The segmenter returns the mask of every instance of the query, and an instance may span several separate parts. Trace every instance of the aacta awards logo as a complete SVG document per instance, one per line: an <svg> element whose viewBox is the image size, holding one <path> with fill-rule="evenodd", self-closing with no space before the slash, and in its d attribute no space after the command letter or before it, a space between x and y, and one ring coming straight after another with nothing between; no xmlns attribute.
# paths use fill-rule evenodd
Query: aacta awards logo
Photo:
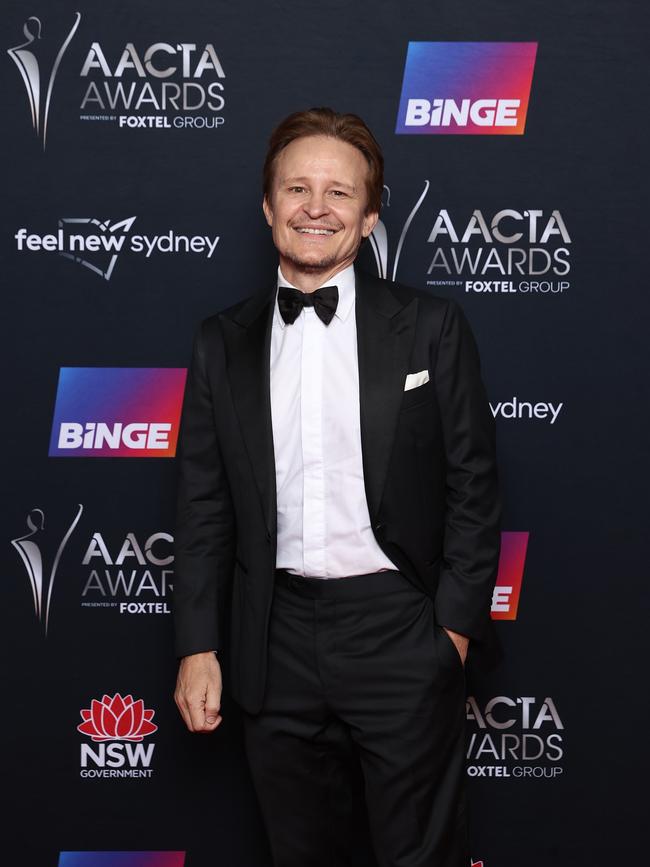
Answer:
<svg viewBox="0 0 650 867"><path fill-rule="evenodd" d="M392 271L389 267L389 232L383 219L378 221L370 237L370 245L379 277L396 280L401 257L409 240L409 263L421 261L424 283L428 286L458 287L466 294L478 294L484 297L506 297L516 294L555 296L569 290L571 283L567 278L571 270L571 239L565 219L559 209L503 207L493 212L476 208L471 211L456 212L446 208L436 208L432 211L422 207L432 185L426 179L424 185L402 226L394 253ZM391 189L385 186L387 194L383 213L387 215L391 204Z"/></svg>
<svg viewBox="0 0 650 867"><path fill-rule="evenodd" d="M28 532L10 541L22 560L31 589L36 617L42 624L46 637L49 628L50 612L56 575L65 549L82 515L83 506L79 503L76 513L60 538L53 541L46 531L45 513L39 508L31 509L26 518Z"/></svg>
<svg viewBox="0 0 650 867"><path fill-rule="evenodd" d="M146 709L142 698L134 701L133 696L117 693L112 696L104 694L101 700L93 699L90 708L79 711L83 721L76 730L91 738L92 744L81 743L81 778L102 778L117 777L148 778L152 777L151 763L155 747L155 743L142 744L143 739L156 732L158 728L153 722L154 710Z"/></svg>
<svg viewBox="0 0 650 867"><path fill-rule="evenodd" d="M168 600L173 588L174 565L173 535L165 531L130 527L128 532L114 528L102 532L94 526L88 527L88 511L79 503L75 509L48 510L48 515L54 514L53 526L46 527L46 513L40 508L33 508L26 515L27 532L10 541L18 554L32 595L35 614L46 636L51 625L51 608L54 597L54 585L65 553L65 583L79 588L80 604L85 611L104 612L126 616L167 615L171 613Z"/></svg>
<svg viewBox="0 0 650 867"><path fill-rule="evenodd" d="M520 696L514 697L500 695L483 702L474 696L467 696L466 713L470 738L467 753L467 774L471 777L484 777L532 780L537 779L556 779L563 774L562 760L564 755L563 735L564 727L554 699L548 696L542 699L532 696Z"/></svg>
<svg viewBox="0 0 650 867"><path fill-rule="evenodd" d="M83 586L81 606L87 609L113 609L124 615L167 615L171 613L167 601L167 595L173 588L173 564L174 560L172 535L165 532L157 532L139 540L134 532L128 532L117 548L112 548L101 532L94 532L82 560L82 566L89 570Z"/></svg>
<svg viewBox="0 0 650 867"><path fill-rule="evenodd" d="M226 121L222 114L225 104L223 80L226 74L213 44L207 43L201 48L194 43L172 44L160 41L139 50L133 42L127 42L120 55L111 61L110 53L104 51L100 43L96 41L91 45L82 66L80 77L89 80L81 102L82 121L117 121L119 128L130 129L218 129Z"/></svg>
<svg viewBox="0 0 650 867"><path fill-rule="evenodd" d="M49 46L51 54L51 44L44 34L41 20L33 15L29 17L22 28L27 41L8 49L8 53L18 68L26 90L34 131L43 140L43 149L46 149L48 120L55 80L62 60L78 28L81 17L80 13L76 12L73 24L61 43L49 70L44 67L40 54L46 52ZM45 45L39 44L42 38Z"/></svg>
<svg viewBox="0 0 650 867"><path fill-rule="evenodd" d="M111 38L110 45L96 38L84 44L77 38L70 49L81 20L81 14L76 11L72 23L55 20L44 21L32 15L22 26L24 41L6 49L19 70L25 89L33 128L46 147L49 116L55 82L65 54L67 79L64 86L73 86L68 69L77 69L79 118L83 122L94 122L100 127L112 124L123 130L161 130L168 129L191 130L218 130L225 122L225 70L213 43L180 42L170 34L169 41L157 41L150 44L134 43L132 34L126 34L121 48L116 51L113 45L120 37ZM86 30L92 23L84 22Z"/></svg>

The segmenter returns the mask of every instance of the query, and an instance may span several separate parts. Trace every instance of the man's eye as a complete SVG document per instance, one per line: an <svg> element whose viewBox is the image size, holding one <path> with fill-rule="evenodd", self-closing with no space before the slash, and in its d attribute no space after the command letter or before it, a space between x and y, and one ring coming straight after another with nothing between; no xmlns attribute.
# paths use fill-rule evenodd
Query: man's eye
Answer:
<svg viewBox="0 0 650 867"><path fill-rule="evenodd" d="M345 197L346 193L344 191L340 190L333 190L332 192L335 197Z"/></svg>
<svg viewBox="0 0 650 867"><path fill-rule="evenodd" d="M301 186L293 186L288 189L292 192L303 192L305 188Z"/></svg>

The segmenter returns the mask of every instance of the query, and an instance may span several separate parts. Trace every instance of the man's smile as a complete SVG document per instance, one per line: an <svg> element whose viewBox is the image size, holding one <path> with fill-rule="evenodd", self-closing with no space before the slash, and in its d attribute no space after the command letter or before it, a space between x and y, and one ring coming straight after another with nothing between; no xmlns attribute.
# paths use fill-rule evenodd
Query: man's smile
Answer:
<svg viewBox="0 0 650 867"><path fill-rule="evenodd" d="M295 231L301 234L306 234L314 236L332 236L338 230L331 227L307 226L297 226L293 227Z"/></svg>

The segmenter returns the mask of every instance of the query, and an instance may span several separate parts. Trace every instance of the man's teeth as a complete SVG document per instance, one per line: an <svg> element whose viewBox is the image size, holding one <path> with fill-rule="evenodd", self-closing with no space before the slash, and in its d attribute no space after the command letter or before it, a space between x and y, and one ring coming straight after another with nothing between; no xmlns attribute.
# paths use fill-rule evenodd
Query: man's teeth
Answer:
<svg viewBox="0 0 650 867"><path fill-rule="evenodd" d="M334 230L318 229L304 227L300 227L296 230L301 233L305 233L319 235L330 235L334 234Z"/></svg>

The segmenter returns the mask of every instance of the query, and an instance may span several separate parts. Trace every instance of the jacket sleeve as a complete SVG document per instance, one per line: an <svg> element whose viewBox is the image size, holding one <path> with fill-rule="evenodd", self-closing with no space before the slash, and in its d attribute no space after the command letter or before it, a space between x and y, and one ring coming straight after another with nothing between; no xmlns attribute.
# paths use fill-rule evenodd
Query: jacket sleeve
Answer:
<svg viewBox="0 0 650 867"><path fill-rule="evenodd" d="M442 564L435 602L436 619L441 625L479 641L489 625L492 592L496 579L500 548L500 528L501 508L496 461L495 424L481 377L478 349L469 325L459 305L450 299L442 325L435 368L435 383L442 425L446 464L446 500Z"/></svg>
<svg viewBox="0 0 650 867"><path fill-rule="evenodd" d="M204 324L195 337L192 361L188 374L179 436L178 463L179 470L175 543L175 571L173 589L173 607L176 655L180 657L198 652L220 649L219 606L223 588L232 576L234 561L235 526L233 504L215 426L212 397L206 369Z"/></svg>

